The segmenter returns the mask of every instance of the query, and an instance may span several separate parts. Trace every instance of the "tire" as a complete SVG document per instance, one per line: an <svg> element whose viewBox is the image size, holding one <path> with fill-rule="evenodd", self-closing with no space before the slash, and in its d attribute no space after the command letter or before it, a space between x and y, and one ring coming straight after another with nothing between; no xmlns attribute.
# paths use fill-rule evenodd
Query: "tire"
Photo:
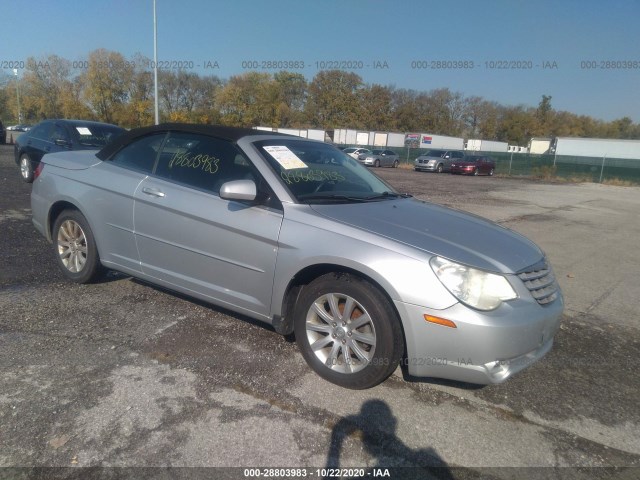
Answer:
<svg viewBox="0 0 640 480"><path fill-rule="evenodd" d="M53 249L57 262L65 276L70 280L77 283L89 283L97 278L102 270L94 236L84 216L78 210L64 210L56 219L53 230Z"/></svg>
<svg viewBox="0 0 640 480"><path fill-rule="evenodd" d="M395 160L393 163L392 168L397 168L399 163L398 160Z"/></svg>
<svg viewBox="0 0 640 480"><path fill-rule="evenodd" d="M493 176L494 174L494 170L495 169L491 168L488 174L489 176Z"/></svg>
<svg viewBox="0 0 640 480"><path fill-rule="evenodd" d="M479 169L477 168L476 167L473 173L474 176L478 176L479 174Z"/></svg>
<svg viewBox="0 0 640 480"><path fill-rule="evenodd" d="M22 154L20 157L20 170L21 176L24 182L29 183L33 183L34 172L31 161L30 157L26 154Z"/></svg>
<svg viewBox="0 0 640 480"><path fill-rule="evenodd" d="M366 389L381 383L397 368L403 351L403 337L398 317L388 300L378 289L357 276L339 273L329 273L318 278L303 288L295 308L294 325L296 340L303 356L310 367L320 376L330 382L349 389ZM345 307L351 310L347 318Z"/></svg>
<svg viewBox="0 0 640 480"><path fill-rule="evenodd" d="M436 172L438 173L442 173L444 169L443 166L443 164L438 164L437 169L436 167Z"/></svg>
<svg viewBox="0 0 640 480"><path fill-rule="evenodd" d="M380 162L379 160L375 160L374 165L374 167L378 168L379 166L380 168Z"/></svg>

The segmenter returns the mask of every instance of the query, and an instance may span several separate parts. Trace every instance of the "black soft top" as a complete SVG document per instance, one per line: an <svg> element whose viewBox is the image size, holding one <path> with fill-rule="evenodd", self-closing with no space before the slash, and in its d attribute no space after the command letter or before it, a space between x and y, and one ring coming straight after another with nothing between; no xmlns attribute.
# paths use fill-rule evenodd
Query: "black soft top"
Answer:
<svg viewBox="0 0 640 480"><path fill-rule="evenodd" d="M231 127L225 126L196 124L174 123L165 123L161 124L133 129L123 134L100 150L96 156L102 160L106 160L122 148L139 138L157 132L164 132L171 131L193 133L207 135L234 142L245 136L261 135L291 137L299 138L294 136L286 134L248 128Z"/></svg>

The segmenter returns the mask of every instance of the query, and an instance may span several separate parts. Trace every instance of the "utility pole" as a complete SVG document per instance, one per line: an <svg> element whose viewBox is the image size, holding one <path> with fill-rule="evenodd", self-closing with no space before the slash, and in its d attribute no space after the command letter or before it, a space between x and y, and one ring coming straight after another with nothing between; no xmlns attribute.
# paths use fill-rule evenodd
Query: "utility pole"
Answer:
<svg viewBox="0 0 640 480"><path fill-rule="evenodd" d="M156 6L156 0L153 0L153 16L154 38L154 101L155 123L157 126L159 123L159 118L158 95L158 77L157 66L158 62L157 57L157 29Z"/></svg>
<svg viewBox="0 0 640 480"><path fill-rule="evenodd" d="M22 118L20 100L19 88L18 75L18 69L14 67L13 71L16 78L16 92L17 96L18 116L18 124L22 124Z"/></svg>

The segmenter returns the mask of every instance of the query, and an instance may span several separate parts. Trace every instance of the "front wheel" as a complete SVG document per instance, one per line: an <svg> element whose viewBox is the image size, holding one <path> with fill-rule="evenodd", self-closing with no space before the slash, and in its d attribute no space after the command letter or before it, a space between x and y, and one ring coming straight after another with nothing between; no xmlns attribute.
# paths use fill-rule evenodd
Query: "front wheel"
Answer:
<svg viewBox="0 0 640 480"><path fill-rule="evenodd" d="M24 182L29 183L33 182L34 173L31 161L27 154L23 154L20 158L20 170L21 176Z"/></svg>
<svg viewBox="0 0 640 480"><path fill-rule="evenodd" d="M489 176L493 176L494 174L494 170L495 169L491 168L488 174Z"/></svg>
<svg viewBox="0 0 640 480"><path fill-rule="evenodd" d="M97 247L91 230L84 216L78 210L64 210L56 219L53 230L53 245L57 262L65 276L76 283L89 283L99 275L101 268Z"/></svg>
<svg viewBox="0 0 640 480"><path fill-rule="evenodd" d="M374 165L374 167L378 168L379 166L380 168L380 162L379 160L375 160Z"/></svg>
<svg viewBox="0 0 640 480"><path fill-rule="evenodd" d="M295 309L294 320L296 340L303 356L311 368L324 379L346 388L355 389L366 389L381 383L397 368L403 351L403 339L397 315L387 299L379 290L361 278L349 274L331 273L318 278L303 289Z"/></svg>
<svg viewBox="0 0 640 480"><path fill-rule="evenodd" d="M473 173L474 176L478 176L479 174L479 169L477 168L476 167Z"/></svg>
<svg viewBox="0 0 640 480"><path fill-rule="evenodd" d="M438 164L437 169L436 168L437 173L442 173L444 169L443 164Z"/></svg>

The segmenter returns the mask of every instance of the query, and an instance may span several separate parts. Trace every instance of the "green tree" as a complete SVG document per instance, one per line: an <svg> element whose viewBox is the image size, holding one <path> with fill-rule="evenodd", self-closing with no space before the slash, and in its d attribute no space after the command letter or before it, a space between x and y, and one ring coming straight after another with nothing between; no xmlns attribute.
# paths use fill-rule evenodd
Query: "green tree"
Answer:
<svg viewBox="0 0 640 480"><path fill-rule="evenodd" d="M132 62L126 60L120 53L103 49L98 49L90 53L88 57L88 69L82 75L85 87L84 95L90 107L101 121L112 123L116 122L124 113L124 107L130 99L130 90L134 78L135 68Z"/></svg>
<svg viewBox="0 0 640 480"><path fill-rule="evenodd" d="M535 113L535 116L538 123L537 135L546 136L550 135L550 130L553 112L551 102L552 97L547 95L543 95Z"/></svg>
<svg viewBox="0 0 640 480"><path fill-rule="evenodd" d="M337 70L320 71L313 79L309 86L306 108L307 117L312 126L325 129L344 128L358 124L361 110L360 105L361 99L360 95L363 85L361 77L354 73Z"/></svg>

